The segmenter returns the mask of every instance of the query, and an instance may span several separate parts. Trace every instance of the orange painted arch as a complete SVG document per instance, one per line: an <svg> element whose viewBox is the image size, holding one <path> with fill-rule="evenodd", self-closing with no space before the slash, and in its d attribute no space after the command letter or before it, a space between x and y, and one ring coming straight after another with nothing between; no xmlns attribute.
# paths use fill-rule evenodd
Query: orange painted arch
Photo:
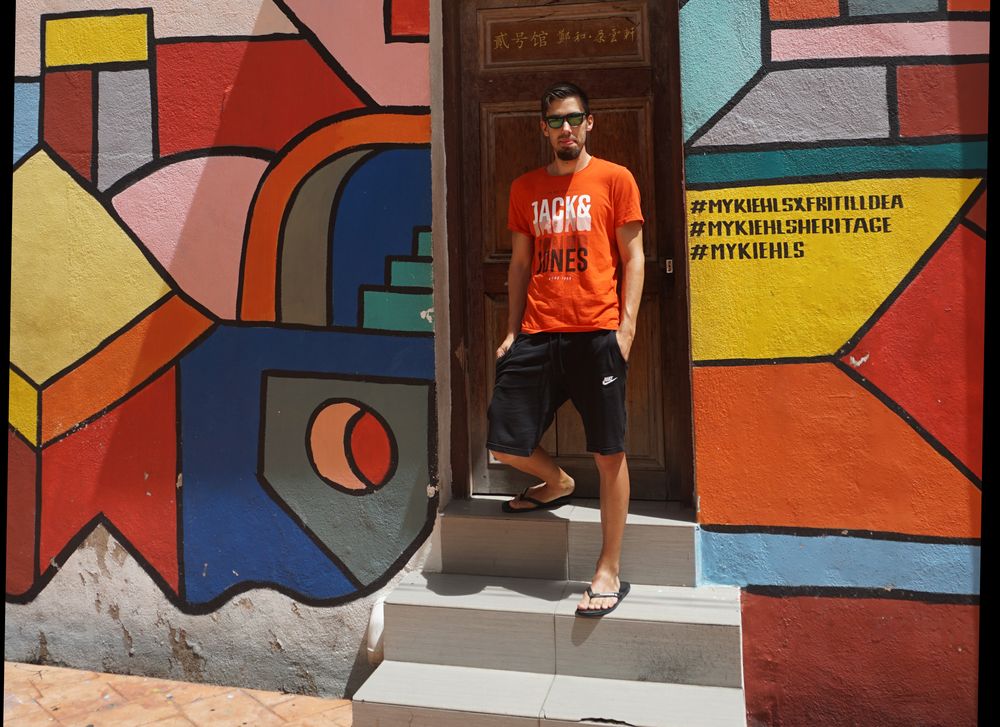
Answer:
<svg viewBox="0 0 1000 727"><path fill-rule="evenodd" d="M954 538L981 538L981 493L960 471L887 406L831 363L701 367L694 368L695 449L700 523L877 531Z"/></svg>
<svg viewBox="0 0 1000 727"><path fill-rule="evenodd" d="M282 218L293 193L302 178L325 160L347 149L377 144L421 144L430 142L430 118L428 114L373 113L336 121L319 129L302 140L265 174L250 213L243 270L240 319L250 321L276 321L277 259Z"/></svg>

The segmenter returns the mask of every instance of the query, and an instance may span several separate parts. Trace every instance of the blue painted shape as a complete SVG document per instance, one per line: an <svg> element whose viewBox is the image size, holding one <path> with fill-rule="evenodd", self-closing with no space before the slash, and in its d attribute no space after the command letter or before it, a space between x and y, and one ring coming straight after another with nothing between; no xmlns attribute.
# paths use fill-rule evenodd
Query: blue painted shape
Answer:
<svg viewBox="0 0 1000 727"><path fill-rule="evenodd" d="M344 184L333 231L331 264L333 279L333 320L336 325L358 326L359 287L363 284L383 285L385 281L385 258L391 255L411 255L414 227L431 226L431 171L429 146L385 150L372 155L363 161Z"/></svg>
<svg viewBox="0 0 1000 727"><path fill-rule="evenodd" d="M698 584L805 586L892 589L937 593L974 595L979 593L980 571L980 547L974 545L909 542L838 536L806 536L760 533L725 533L699 530Z"/></svg>
<svg viewBox="0 0 1000 727"><path fill-rule="evenodd" d="M38 142L40 91L40 83L35 81L16 81L14 85L14 118L13 141L13 163L15 164L29 152Z"/></svg>
<svg viewBox="0 0 1000 727"><path fill-rule="evenodd" d="M918 13L936 13L939 8L938 0L848 0L848 15L853 16Z"/></svg>
<svg viewBox="0 0 1000 727"><path fill-rule="evenodd" d="M690 185L773 179L789 180L799 177L834 177L838 174L852 174L874 172L950 171L984 172L987 165L987 141L915 145L869 146L860 145L836 147L698 154L689 153L685 161L686 180Z"/></svg>
<svg viewBox="0 0 1000 727"><path fill-rule="evenodd" d="M182 492L184 582L189 603L207 603L234 586L251 581L277 586L299 598L328 599L349 594L356 590L347 577L265 491L256 478L259 451L262 372L266 369L349 374L434 381L433 337L405 337L334 331L311 331L229 325L221 325L180 363L181 438L183 483Z"/></svg>
<svg viewBox="0 0 1000 727"><path fill-rule="evenodd" d="M762 65L761 44L761 0L690 0L680 9L680 44L683 135L686 141L738 92L754 75Z"/></svg>

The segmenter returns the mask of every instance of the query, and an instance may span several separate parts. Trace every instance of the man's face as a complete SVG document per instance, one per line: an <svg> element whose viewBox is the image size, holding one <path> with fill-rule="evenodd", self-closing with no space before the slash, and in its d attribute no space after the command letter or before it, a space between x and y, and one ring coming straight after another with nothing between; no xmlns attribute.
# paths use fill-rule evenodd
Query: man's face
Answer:
<svg viewBox="0 0 1000 727"><path fill-rule="evenodd" d="M567 161L571 161L577 158L586 145L587 133L593 128L593 115L586 117L582 124L573 128L568 121L564 121L560 127L555 129L549 127L544 117L540 122L542 131L548 138L558 158ZM559 99L550 104L545 117L562 116L575 113L583 113L583 108L579 99L574 97Z"/></svg>

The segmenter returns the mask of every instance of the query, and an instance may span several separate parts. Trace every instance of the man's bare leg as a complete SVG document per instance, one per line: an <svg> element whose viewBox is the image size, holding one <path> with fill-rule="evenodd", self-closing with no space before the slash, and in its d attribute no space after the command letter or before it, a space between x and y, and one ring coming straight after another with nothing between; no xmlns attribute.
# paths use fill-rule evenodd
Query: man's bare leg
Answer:
<svg viewBox="0 0 1000 727"><path fill-rule="evenodd" d="M537 447L530 456L526 457L499 452L493 452L494 457L503 463L541 479L543 482L529 491L529 496L541 502L548 502L571 493L575 486L574 480L556 464L552 457L541 447ZM515 498L510 501L510 506L515 509L532 509L536 507L534 504Z"/></svg>
<svg viewBox="0 0 1000 727"><path fill-rule="evenodd" d="M630 492L630 482L625 452L607 455L594 455L600 476L600 499L602 534L603 542L594 577L591 582L593 592L618 592L620 588L619 572L623 537L627 517ZM578 606L581 610L609 608L616 603L617 598L603 598L591 599L585 592Z"/></svg>

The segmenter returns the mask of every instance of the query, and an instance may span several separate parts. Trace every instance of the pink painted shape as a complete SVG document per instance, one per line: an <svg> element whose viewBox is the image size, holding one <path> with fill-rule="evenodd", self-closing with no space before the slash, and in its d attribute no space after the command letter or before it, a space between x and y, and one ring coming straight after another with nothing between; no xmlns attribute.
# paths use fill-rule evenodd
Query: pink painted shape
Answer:
<svg viewBox="0 0 1000 727"><path fill-rule="evenodd" d="M331 3L327 0L287 0L286 6L311 30L354 80L360 84L378 104L430 106L429 44L400 42L386 44L383 12L384 0L353 0L346 2Z"/></svg>
<svg viewBox="0 0 1000 727"><path fill-rule="evenodd" d="M361 411L358 406L345 402L337 402L327 406L316 416L308 435L310 451L317 470L323 477L348 489L360 490L367 489L367 485L356 476L348 462L346 450L346 426L351 417Z"/></svg>
<svg viewBox="0 0 1000 727"><path fill-rule="evenodd" d="M771 52L773 61L784 61L823 58L887 57L906 56L950 56L989 54L989 23L977 21L934 21L930 22L855 24L803 29L776 29L771 33Z"/></svg>
<svg viewBox="0 0 1000 727"><path fill-rule="evenodd" d="M153 172L116 195L112 203L126 223L184 291L220 318L235 320L243 236L250 203L259 180L267 166L267 161L239 156L213 156L175 162Z"/></svg>

